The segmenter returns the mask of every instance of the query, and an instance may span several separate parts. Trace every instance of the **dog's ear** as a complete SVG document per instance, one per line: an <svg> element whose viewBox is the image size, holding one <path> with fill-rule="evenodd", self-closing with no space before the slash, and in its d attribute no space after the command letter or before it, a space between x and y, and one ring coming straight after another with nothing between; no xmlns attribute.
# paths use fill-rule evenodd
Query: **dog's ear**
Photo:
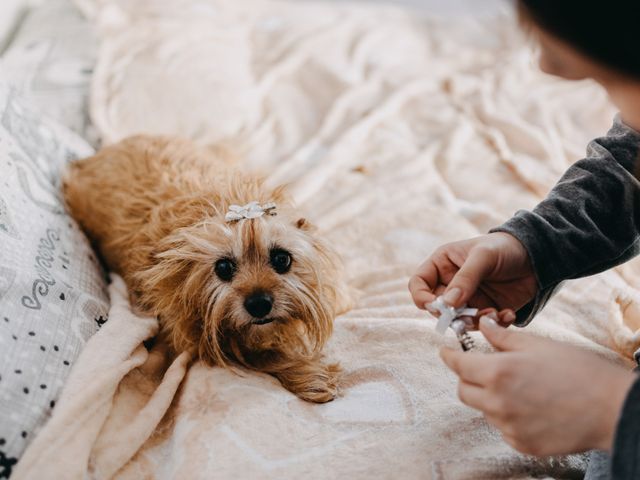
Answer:
<svg viewBox="0 0 640 480"><path fill-rule="evenodd" d="M301 217L295 223L296 227L301 230L308 232L313 232L317 230L316 227L305 218Z"/></svg>

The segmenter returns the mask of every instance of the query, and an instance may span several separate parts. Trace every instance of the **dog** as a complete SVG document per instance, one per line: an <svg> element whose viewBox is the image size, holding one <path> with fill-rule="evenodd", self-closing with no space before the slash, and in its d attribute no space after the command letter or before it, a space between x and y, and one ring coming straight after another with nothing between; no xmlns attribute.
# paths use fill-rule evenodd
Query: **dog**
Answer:
<svg viewBox="0 0 640 480"><path fill-rule="evenodd" d="M267 189L262 178L235 170L231 157L224 149L199 147L185 139L145 135L132 137L102 149L92 157L71 163L63 178L63 191L67 208L86 233L108 269L121 275L127 284L134 309L140 313L159 318L160 330L156 341L166 343L173 355L187 350L207 364L235 369L239 366L273 375L287 389L303 400L320 403L334 399L338 392L339 364L324 362L322 349L332 332L334 317L349 307L349 296L342 280L342 265L336 252L320 238L312 224L300 215L283 188Z"/></svg>

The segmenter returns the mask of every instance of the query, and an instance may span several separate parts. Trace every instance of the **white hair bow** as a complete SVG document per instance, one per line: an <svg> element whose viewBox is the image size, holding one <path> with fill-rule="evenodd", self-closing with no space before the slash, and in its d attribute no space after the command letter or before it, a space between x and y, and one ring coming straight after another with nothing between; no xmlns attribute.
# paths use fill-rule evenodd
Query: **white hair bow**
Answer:
<svg viewBox="0 0 640 480"><path fill-rule="evenodd" d="M258 218L266 214L268 215L275 216L276 203L267 203L261 206L258 201L253 201L243 206L235 205L231 205L225 217L225 222L234 222L246 219L251 219Z"/></svg>
<svg viewBox="0 0 640 480"><path fill-rule="evenodd" d="M478 308L467 308L466 305L458 308L453 307L447 304L442 297L438 297L431 303L426 305L428 310L434 313L440 313L436 327L436 331L441 334L444 334L447 329L458 318L467 316L472 317L478 314Z"/></svg>

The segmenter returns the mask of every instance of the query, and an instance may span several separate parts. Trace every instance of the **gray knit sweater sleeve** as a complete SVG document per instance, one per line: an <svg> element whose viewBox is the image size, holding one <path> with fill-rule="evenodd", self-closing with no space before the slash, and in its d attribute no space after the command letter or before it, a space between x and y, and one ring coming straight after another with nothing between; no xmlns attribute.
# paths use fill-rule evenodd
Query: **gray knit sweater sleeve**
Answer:
<svg viewBox="0 0 640 480"><path fill-rule="evenodd" d="M617 117L607 135L590 142L587 151L587 157L573 164L565 173L547 197L531 211L521 211L501 226L492 230L506 232L517 238L528 251L536 276L539 290L534 300L517 312L516 326L525 326L542 309L554 292L564 280L587 276L598 273L625 262L640 252L640 183L634 175L640 146L640 134L626 125Z"/></svg>
<svg viewBox="0 0 640 480"><path fill-rule="evenodd" d="M621 414L619 418L614 440L613 451L611 461L611 480L637 480L640 476L640 375L632 386L626 398Z"/></svg>

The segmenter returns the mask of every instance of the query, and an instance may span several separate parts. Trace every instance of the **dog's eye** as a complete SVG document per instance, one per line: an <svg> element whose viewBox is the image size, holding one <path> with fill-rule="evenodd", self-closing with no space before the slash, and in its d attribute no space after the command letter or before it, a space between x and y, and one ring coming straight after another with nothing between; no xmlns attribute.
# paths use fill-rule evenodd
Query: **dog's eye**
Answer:
<svg viewBox="0 0 640 480"><path fill-rule="evenodd" d="M271 264L276 272L282 274L286 273L290 270L292 262L292 257L290 253L284 250L280 249L274 249L271 251L270 258Z"/></svg>
<svg viewBox="0 0 640 480"><path fill-rule="evenodd" d="M230 281L235 273L236 269L235 261L225 258L217 261L215 265L215 272L218 277L223 281Z"/></svg>

